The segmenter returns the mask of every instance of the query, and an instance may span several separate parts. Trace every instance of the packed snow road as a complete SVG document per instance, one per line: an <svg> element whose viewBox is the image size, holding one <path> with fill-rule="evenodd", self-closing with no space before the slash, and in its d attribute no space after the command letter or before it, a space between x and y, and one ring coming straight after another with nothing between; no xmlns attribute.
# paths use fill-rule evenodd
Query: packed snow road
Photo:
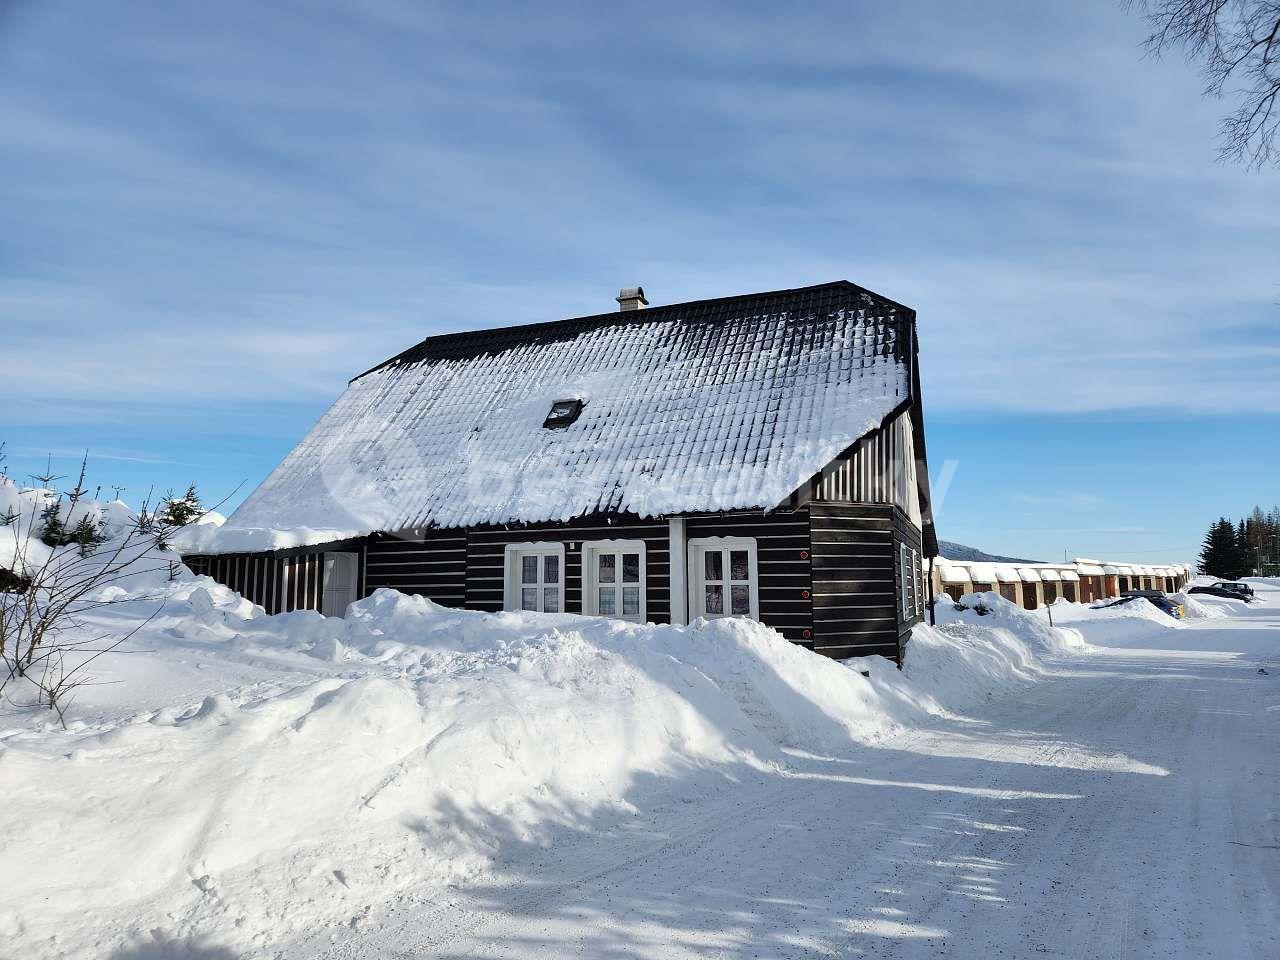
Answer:
<svg viewBox="0 0 1280 960"><path fill-rule="evenodd" d="M840 760L793 754L784 768L765 772L743 768L740 785L700 800L648 808L631 820L582 825L578 837L535 848L511 838L489 879L376 910L354 929L295 942L278 955L291 958L478 957L843 957L1280 958L1280 591L1272 589L1265 602L1231 619L1197 621L1178 631L1143 622L1073 624L1102 649L1092 655L1051 661L1051 676L956 720L945 720Z"/></svg>

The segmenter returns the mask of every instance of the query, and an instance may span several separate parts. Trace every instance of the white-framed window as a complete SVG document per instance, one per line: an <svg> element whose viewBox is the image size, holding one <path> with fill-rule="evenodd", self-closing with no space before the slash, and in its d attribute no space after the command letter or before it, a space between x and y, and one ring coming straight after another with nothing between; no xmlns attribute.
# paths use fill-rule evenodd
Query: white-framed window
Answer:
<svg viewBox="0 0 1280 960"><path fill-rule="evenodd" d="M757 556L756 541L750 538L709 537L689 539L689 612L691 620L698 617L715 618L730 616L744 616L759 620Z"/></svg>
<svg viewBox="0 0 1280 960"><path fill-rule="evenodd" d="M921 558L917 549L911 548L911 565L914 590L914 601L913 608L915 617L919 618L923 616L925 602L923 586L923 574Z"/></svg>
<svg viewBox="0 0 1280 960"><path fill-rule="evenodd" d="M504 608L510 611L530 611L556 613L564 611L564 544L553 542L509 544L505 547Z"/></svg>
<svg viewBox="0 0 1280 960"><path fill-rule="evenodd" d="M905 544L899 544L899 558L901 591L900 604L903 620L912 619L915 605L915 583L912 571L911 552Z"/></svg>
<svg viewBox="0 0 1280 960"><path fill-rule="evenodd" d="M602 616L637 622L646 622L646 554L644 540L609 540L605 541L586 541L582 545L583 581L583 614Z"/></svg>

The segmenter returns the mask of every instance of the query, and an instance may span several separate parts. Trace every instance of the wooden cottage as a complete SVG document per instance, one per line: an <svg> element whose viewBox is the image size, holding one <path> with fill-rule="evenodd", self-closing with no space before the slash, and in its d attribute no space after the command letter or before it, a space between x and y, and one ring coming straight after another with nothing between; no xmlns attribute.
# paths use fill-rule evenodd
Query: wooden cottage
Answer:
<svg viewBox="0 0 1280 960"><path fill-rule="evenodd" d="M274 612L306 608L340 616L350 602L385 586L471 610L562 612L661 623L730 616L758 618L795 642L835 658L879 653L899 660L910 628L922 618L928 591L921 561L938 553L929 501L914 310L846 281L811 287L648 308L642 289L623 290L616 313L431 337L355 378L315 427L215 533L194 532L183 547L186 561Z"/></svg>

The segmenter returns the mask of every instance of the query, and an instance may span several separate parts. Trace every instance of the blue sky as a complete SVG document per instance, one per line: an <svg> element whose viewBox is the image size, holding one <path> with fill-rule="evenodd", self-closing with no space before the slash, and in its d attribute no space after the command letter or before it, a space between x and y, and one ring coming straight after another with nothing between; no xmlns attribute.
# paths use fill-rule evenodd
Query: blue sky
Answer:
<svg viewBox="0 0 1280 960"><path fill-rule="evenodd" d="M1280 176L1216 164L1215 126L1223 104L1201 100L1196 73L1183 62L1143 59L1141 25L1112 2L967 4L808 4L800 14L775 4L555 5L556 9L420 2L96 5L20 1L0 4L0 426L13 476L38 472L49 452L65 474L88 447L93 482L127 486L126 499L196 480L209 498L248 493L357 373L430 333L599 312L621 286L642 282L656 304L847 278L918 308L932 471L949 477L938 518L941 536L1020 556L1102 555L1139 561L1190 557L1211 518L1280 499L1280 268Z"/></svg>

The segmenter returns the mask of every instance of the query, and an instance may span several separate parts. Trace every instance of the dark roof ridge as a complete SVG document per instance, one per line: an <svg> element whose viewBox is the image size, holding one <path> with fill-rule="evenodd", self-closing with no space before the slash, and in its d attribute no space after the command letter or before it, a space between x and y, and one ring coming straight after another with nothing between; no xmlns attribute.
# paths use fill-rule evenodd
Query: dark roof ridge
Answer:
<svg viewBox="0 0 1280 960"><path fill-rule="evenodd" d="M694 306L715 306L741 301L790 298L826 289L843 288L872 298L888 306L902 311L910 318L915 319L914 309L852 282L843 279L800 287L749 293L664 304L633 311L612 310L597 314L528 323L459 331L431 335L410 347L351 378L349 384L378 370L401 361L414 362L423 351L432 346L503 334L520 333L530 336L564 330L577 325L587 326L628 325L663 322L670 319L669 314L679 312Z"/></svg>

